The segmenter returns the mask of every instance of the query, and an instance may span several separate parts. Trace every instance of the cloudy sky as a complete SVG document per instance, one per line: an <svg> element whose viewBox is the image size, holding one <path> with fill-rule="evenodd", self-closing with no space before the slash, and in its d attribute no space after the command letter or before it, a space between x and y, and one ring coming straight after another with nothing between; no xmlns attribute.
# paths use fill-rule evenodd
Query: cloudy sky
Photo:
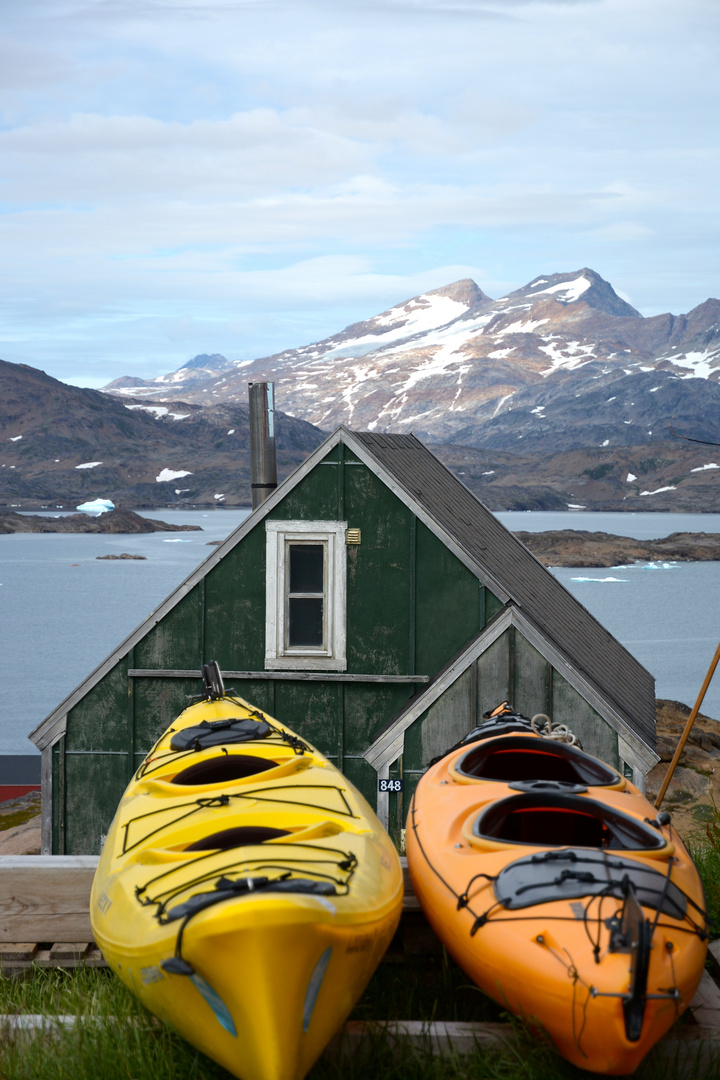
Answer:
<svg viewBox="0 0 720 1080"><path fill-rule="evenodd" d="M201 351L247 360L318 339L413 295L470 276L492 297L546 274L591 266L644 314L685 311L720 291L718 108L720 5L714 0L236 0L0 0L0 275L0 358L34 365L65 381L97 387L124 373L148 377L175 369Z"/></svg>

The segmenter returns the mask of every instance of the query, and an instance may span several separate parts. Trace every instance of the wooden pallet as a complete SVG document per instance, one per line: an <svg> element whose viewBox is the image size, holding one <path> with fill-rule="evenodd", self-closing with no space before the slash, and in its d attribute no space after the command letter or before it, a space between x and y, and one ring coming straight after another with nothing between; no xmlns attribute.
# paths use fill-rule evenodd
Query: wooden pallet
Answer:
<svg viewBox="0 0 720 1080"><path fill-rule="evenodd" d="M96 967L108 967L101 952L93 942L57 943L0 943L0 971L5 972L17 971L34 965L40 967L56 967L73 968L81 966Z"/></svg>
<svg viewBox="0 0 720 1080"><path fill-rule="evenodd" d="M18 971L31 965L73 967L83 964L97 967L106 965L94 942L89 914L90 891L98 859L94 856L0 856L0 967L7 972ZM405 883L402 927L388 954L388 962L401 962L405 956L441 952L440 944L430 928L412 891L405 860L403 860Z"/></svg>
<svg viewBox="0 0 720 1080"><path fill-rule="evenodd" d="M0 861L0 944L32 943L71 944L83 943L87 945L93 941L89 912L90 892L98 858L90 856L1 856Z"/></svg>

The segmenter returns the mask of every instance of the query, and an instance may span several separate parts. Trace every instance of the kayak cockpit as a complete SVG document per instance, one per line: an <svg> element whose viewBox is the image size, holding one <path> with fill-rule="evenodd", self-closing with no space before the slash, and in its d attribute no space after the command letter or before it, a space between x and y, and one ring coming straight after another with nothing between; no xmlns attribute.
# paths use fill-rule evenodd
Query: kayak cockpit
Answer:
<svg viewBox="0 0 720 1080"><path fill-rule="evenodd" d="M222 850L223 851L243 846L255 845L291 835L290 830L261 826L239 826L218 831L205 836L184 848L185 852Z"/></svg>
<svg viewBox="0 0 720 1080"><path fill-rule="evenodd" d="M624 787L626 783L617 771L573 746L532 736L517 735L510 738L500 737L476 744L454 762L450 770L459 781L482 780L498 782L553 781L581 786Z"/></svg>
<svg viewBox="0 0 720 1080"><path fill-rule="evenodd" d="M592 799L576 795L521 793L492 803L475 818L468 838L472 840L531 845L554 848L567 846L598 849L655 852L668 847L668 841L658 830L631 816Z"/></svg>
<svg viewBox="0 0 720 1080"><path fill-rule="evenodd" d="M245 754L226 754L195 762L169 779L172 784L195 786L203 786L220 783L226 783L260 774L278 766L279 762L274 759Z"/></svg>

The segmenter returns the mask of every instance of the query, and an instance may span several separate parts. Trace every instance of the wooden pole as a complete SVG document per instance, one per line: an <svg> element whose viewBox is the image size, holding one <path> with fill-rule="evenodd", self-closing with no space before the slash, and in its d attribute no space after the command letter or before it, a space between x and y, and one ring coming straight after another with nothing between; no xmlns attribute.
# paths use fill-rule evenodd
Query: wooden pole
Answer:
<svg viewBox="0 0 720 1080"><path fill-rule="evenodd" d="M659 808L665 795L695 720L702 704L703 700L720 658L720 643L718 646L694 706L690 714L670 765L654 805L656 809Z"/></svg>

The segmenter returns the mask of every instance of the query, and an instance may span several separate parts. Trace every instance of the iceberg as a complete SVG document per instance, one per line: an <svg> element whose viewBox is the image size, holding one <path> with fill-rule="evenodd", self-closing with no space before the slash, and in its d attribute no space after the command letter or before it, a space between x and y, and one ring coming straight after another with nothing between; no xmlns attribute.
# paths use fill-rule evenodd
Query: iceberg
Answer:
<svg viewBox="0 0 720 1080"><path fill-rule="evenodd" d="M115 509L115 505L111 500L98 498L94 500L86 502L76 506L76 510L92 514L98 516L103 513Z"/></svg>
<svg viewBox="0 0 720 1080"><path fill-rule="evenodd" d="M570 581L579 582L598 582L602 583L611 582L626 582L630 579L622 579L614 577L595 578L591 577L573 577Z"/></svg>

